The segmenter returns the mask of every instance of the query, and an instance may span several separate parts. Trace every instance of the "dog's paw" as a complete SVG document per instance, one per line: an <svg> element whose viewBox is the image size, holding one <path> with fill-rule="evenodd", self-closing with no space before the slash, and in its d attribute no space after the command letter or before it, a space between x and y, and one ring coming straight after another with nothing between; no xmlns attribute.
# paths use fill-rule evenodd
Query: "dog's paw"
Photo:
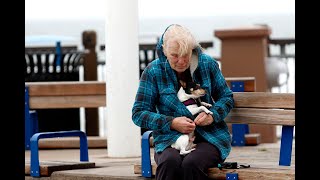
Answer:
<svg viewBox="0 0 320 180"><path fill-rule="evenodd" d="M208 113L206 114L210 114L213 115L213 112L212 112L208 110L204 112Z"/></svg>
<svg viewBox="0 0 320 180"><path fill-rule="evenodd" d="M195 148L193 148L191 149L186 151L184 150L180 151L180 155L186 155L191 152L195 150Z"/></svg>
<svg viewBox="0 0 320 180"><path fill-rule="evenodd" d="M205 102L201 102L201 104L208 108L211 108L213 106L210 104Z"/></svg>

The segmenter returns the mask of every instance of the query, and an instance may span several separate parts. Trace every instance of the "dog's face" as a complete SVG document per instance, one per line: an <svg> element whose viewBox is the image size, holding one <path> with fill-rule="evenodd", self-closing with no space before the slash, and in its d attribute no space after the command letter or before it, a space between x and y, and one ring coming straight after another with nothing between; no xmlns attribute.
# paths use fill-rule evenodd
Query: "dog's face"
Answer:
<svg viewBox="0 0 320 180"><path fill-rule="evenodd" d="M200 85L195 83L196 82L185 82L181 81L183 82L180 81L181 84L187 94L191 94L196 96L199 97L204 96L206 94L206 90L200 87Z"/></svg>

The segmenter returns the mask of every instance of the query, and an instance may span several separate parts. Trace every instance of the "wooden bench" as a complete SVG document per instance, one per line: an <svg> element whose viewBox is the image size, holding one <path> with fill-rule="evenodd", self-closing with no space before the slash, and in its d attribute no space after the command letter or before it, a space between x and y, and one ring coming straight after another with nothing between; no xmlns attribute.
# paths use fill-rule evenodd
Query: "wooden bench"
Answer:
<svg viewBox="0 0 320 180"><path fill-rule="evenodd" d="M213 179L258 179L294 179L294 174L295 167L291 165L292 148L293 140L293 135L295 123L295 95L291 93L280 93L258 92L234 92L235 106L228 115L225 120L227 123L238 124L250 124L273 125L282 125L282 131L279 158L279 163L270 165L270 163L259 162L259 164L250 164L251 168L239 169L224 169L220 170L217 168L209 168L209 177ZM134 165L134 174L140 174L144 177L152 177L155 175L156 165L151 162L150 156L149 139L153 131L147 131L142 137L142 164L138 164Z"/></svg>
<svg viewBox="0 0 320 180"><path fill-rule="evenodd" d="M26 135L25 137L26 147L29 146L29 141L31 137L36 131L37 122L36 117L36 111L34 110L41 109L69 108L90 107L102 107L106 106L106 86L105 82L91 81L83 81L81 82L77 81L73 82L25 82L26 91L25 96L26 94L26 119L25 117L26 123L25 122L26 130ZM226 80L232 87L234 82L236 86L239 85L238 82L244 82L241 86L247 88L246 91L253 91L255 78L230 78ZM246 139L250 139L246 134ZM61 142L59 147L61 149Z"/></svg>
<svg viewBox="0 0 320 180"><path fill-rule="evenodd" d="M25 85L25 149L30 149L31 153L31 157L30 161L26 161L25 168L25 174L29 174L34 177L46 176L50 176L53 171L87 168L95 167L95 163L89 162L88 155L88 146L86 134L78 130L70 131L47 132L39 133L37 131L37 116L35 110L39 109L68 108L93 107L99 107L106 106L106 92L105 83L96 81L92 82L91 81L81 82L77 81L73 82L64 81L66 82L26 82ZM39 140L46 138L54 138L63 139L66 137L71 138L69 137L79 136L77 145L74 147L80 147L80 162L43 162L39 163ZM61 147L61 142L52 146L56 148L60 144Z"/></svg>
<svg viewBox="0 0 320 180"><path fill-rule="evenodd" d="M26 82L25 85L29 90L29 109L43 109L66 108L91 107L99 107L106 106L106 89L105 82L91 81L68 81L64 82Z"/></svg>
<svg viewBox="0 0 320 180"><path fill-rule="evenodd" d="M37 122L36 109L58 109L71 108L90 107L88 108L97 107L102 107L106 106L106 91L105 82L91 81L85 81L81 82L77 81L61 81L57 82L25 82L25 98L26 102L25 121L25 146L27 150L29 145L29 140L34 133L37 132Z"/></svg>
<svg viewBox="0 0 320 180"><path fill-rule="evenodd" d="M34 46L25 48L25 82L38 82L61 81L78 81L81 77L79 73L81 72L81 68L84 68L84 65L87 60L88 55L87 51L78 50L77 46L61 46L61 42L56 42L56 46L49 46L45 47L41 46L35 47ZM80 128L80 108L69 108L67 109L41 109L37 110L37 115L39 120L46 119L46 123L42 123L42 121L39 121L39 127L40 131L54 131L76 129Z"/></svg>
<svg viewBox="0 0 320 180"><path fill-rule="evenodd" d="M25 96L26 101L25 124L26 124L25 129L26 132L25 137L26 147L28 148L29 144L28 143L30 138L37 130L37 121L36 110L41 109L54 109L77 108L83 107L87 108L106 107L106 86L105 82L97 81L58 81L56 82L26 82L25 85L26 89ZM226 80L230 87L235 91L254 92L255 90L255 77L228 77ZM64 143L69 139L65 138L58 141L54 145L43 142L45 141L40 141L40 147L53 148L68 147L68 145L74 147L74 143L79 144L79 142L74 142L68 141L70 143ZM245 133L245 145L256 145L260 143L260 134L256 133ZM95 141L104 142L100 146L106 147L106 139L99 138L95 137ZM92 147L92 143L89 142L89 147ZM94 148L99 146L95 143ZM93 139L89 136L89 140ZM53 140L45 140L49 142Z"/></svg>

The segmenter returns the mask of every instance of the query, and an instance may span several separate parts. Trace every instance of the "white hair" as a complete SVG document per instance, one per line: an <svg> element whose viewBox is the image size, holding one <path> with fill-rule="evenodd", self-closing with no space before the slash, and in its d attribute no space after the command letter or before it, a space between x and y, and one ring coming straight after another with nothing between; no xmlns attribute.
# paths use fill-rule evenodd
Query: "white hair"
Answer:
<svg viewBox="0 0 320 180"><path fill-rule="evenodd" d="M200 47L199 43L197 41L193 35L187 28L180 25L174 24L169 27L165 33L163 39L163 44L164 54L168 54L167 53L170 48L170 44L175 43L175 46L176 44L178 48L178 52L177 53L179 57L183 56L187 54L192 51L192 50L198 46Z"/></svg>

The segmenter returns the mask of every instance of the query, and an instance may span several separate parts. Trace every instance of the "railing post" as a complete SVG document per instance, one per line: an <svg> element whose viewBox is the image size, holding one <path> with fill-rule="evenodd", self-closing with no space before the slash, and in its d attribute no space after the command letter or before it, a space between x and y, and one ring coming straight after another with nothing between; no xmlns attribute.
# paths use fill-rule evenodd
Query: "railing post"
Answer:
<svg viewBox="0 0 320 180"><path fill-rule="evenodd" d="M95 49L96 47L96 32L94 31L84 31L82 34L82 41L83 45L88 52L89 53L85 53L83 67L84 65L84 81L96 81L97 79L97 54ZM88 136L98 136L99 134L99 123L98 108L85 108L85 116L86 122L85 126L86 128L86 132Z"/></svg>
<svg viewBox="0 0 320 180"><path fill-rule="evenodd" d="M56 60L56 65L59 70L57 71L59 72L61 71L62 65L62 61L61 63L62 57L61 43L62 42L58 41L56 42L55 53L56 57L57 55Z"/></svg>

